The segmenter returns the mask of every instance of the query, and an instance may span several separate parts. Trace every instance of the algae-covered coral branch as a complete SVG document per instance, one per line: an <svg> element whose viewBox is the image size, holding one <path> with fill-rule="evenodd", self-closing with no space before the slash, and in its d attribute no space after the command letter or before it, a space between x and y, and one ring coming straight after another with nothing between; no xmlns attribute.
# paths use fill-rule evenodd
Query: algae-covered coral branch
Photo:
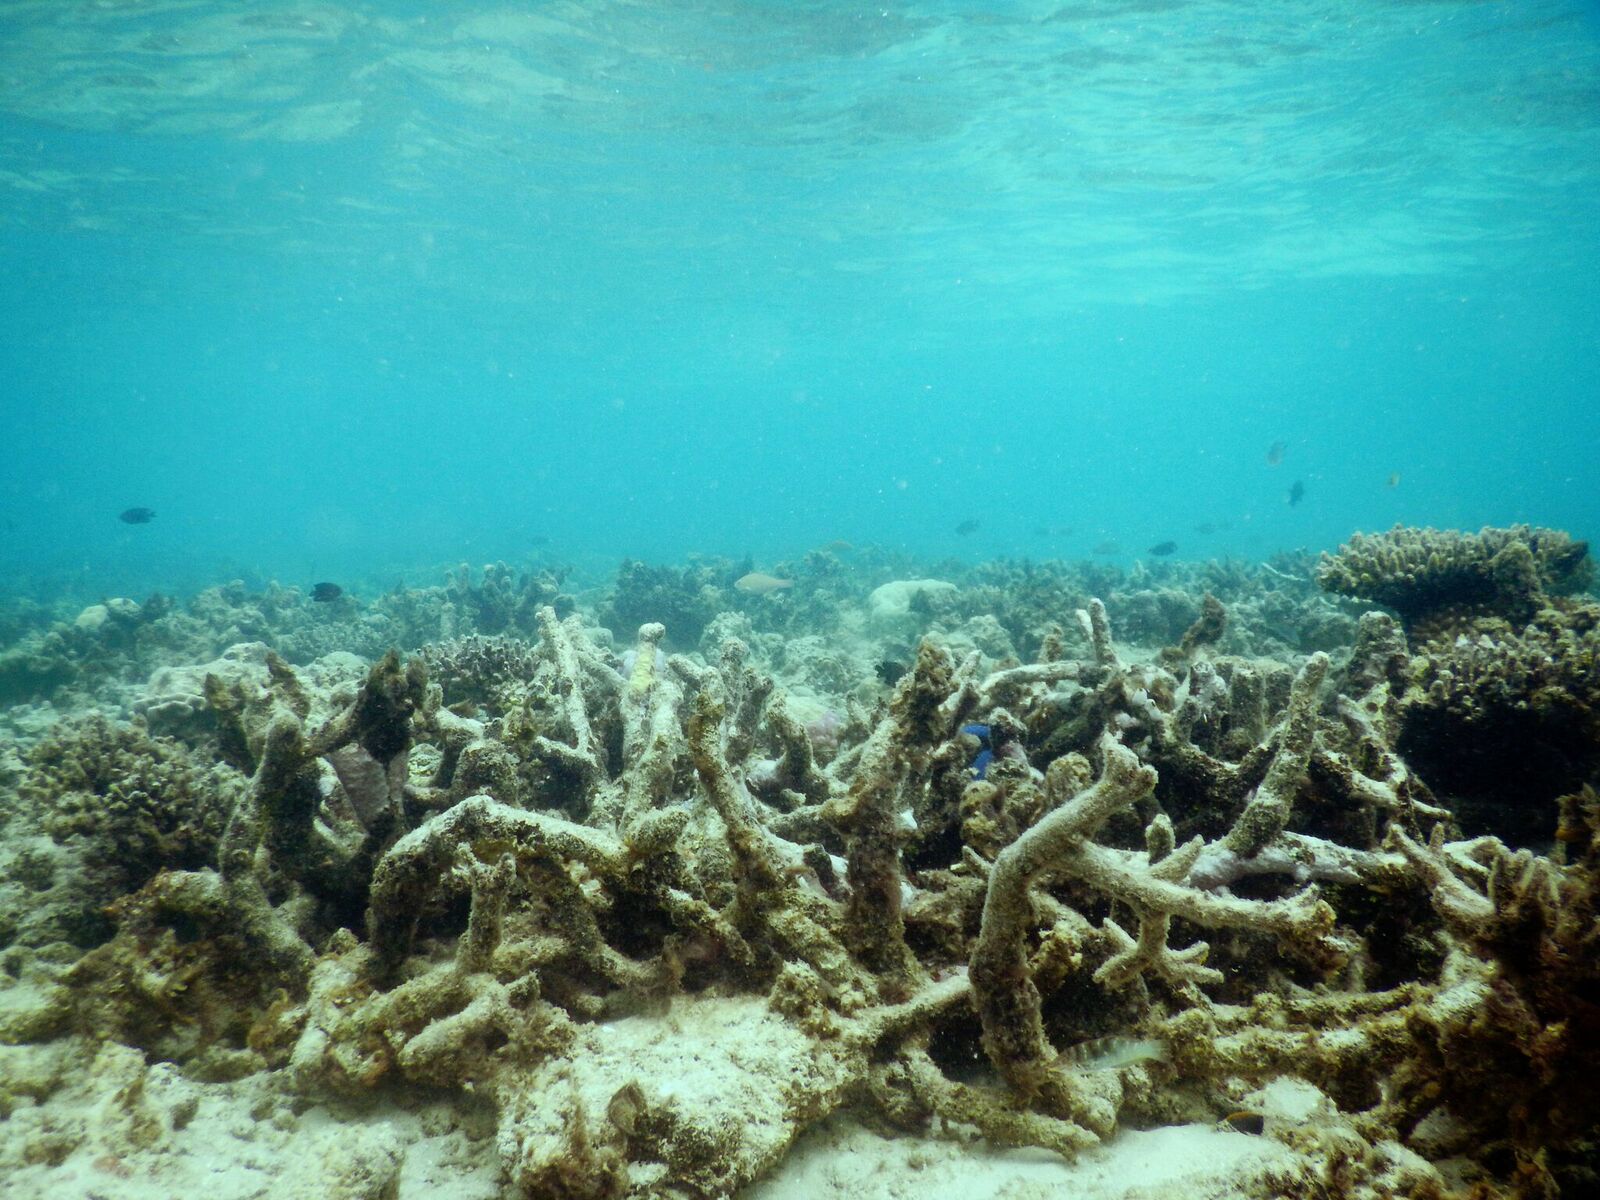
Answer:
<svg viewBox="0 0 1600 1200"><path fill-rule="evenodd" d="M1000 853L990 874L981 927L970 966L970 977L983 1029L985 1050L999 1072L1027 1096L1039 1093L1056 1058L1045 1036L1039 1014L1040 1000L1027 972L1026 935L1034 916L1028 890L1042 874L1070 872L1088 837L1115 811L1136 801L1154 786L1156 773L1106 736L1100 745L1105 765L1097 785L1057 809Z"/></svg>
<svg viewBox="0 0 1600 1200"><path fill-rule="evenodd" d="M912 670L898 684L887 718L881 720L867 740L847 795L835 801L824 815L847 831L850 892L848 907L850 931L855 948L873 968L881 971L895 993L908 988L918 972L905 943L901 892L900 849L904 836L901 813L911 807L911 796L925 787L933 752L956 732L960 716L941 710L956 686L948 655L924 641Z"/></svg>
<svg viewBox="0 0 1600 1200"><path fill-rule="evenodd" d="M983 1026L985 1049L999 1071L1028 1096L1044 1089L1057 1056L1045 1038L1039 1015L1040 999L1027 970L1026 935L1035 917L1028 889L1043 877L1072 878L1135 909L1141 920L1137 942L1111 924L1114 953L1096 970L1096 981L1111 987L1124 985L1142 970L1156 971L1176 983L1221 982L1219 973L1202 967L1206 950L1202 942L1176 953L1165 942L1174 914L1200 927L1246 928L1309 944L1332 929L1334 912L1308 892L1283 901L1258 902L1211 894L1179 883L1200 850L1198 839L1169 857L1138 856L1093 843L1092 836L1116 811L1133 805L1155 787L1157 774L1106 734L1098 747L1104 764L1100 781L1080 795L1063 801L999 855L990 874L981 927L973 953L970 977ZM1058 792L1064 772L1052 770L1045 787Z"/></svg>
<svg viewBox="0 0 1600 1200"><path fill-rule="evenodd" d="M602 879L619 877L626 862L622 846L601 832L546 814L513 809L482 796L466 799L405 836L387 852L374 872L368 914L368 935L379 971L390 972L409 948L420 911L463 848L485 862L493 850L505 849L518 856L559 864L580 863Z"/></svg>

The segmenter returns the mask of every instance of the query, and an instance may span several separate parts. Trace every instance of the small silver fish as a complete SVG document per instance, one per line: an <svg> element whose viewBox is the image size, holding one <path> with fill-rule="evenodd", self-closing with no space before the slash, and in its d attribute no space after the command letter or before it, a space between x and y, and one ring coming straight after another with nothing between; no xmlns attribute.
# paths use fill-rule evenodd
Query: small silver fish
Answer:
<svg viewBox="0 0 1600 1200"><path fill-rule="evenodd" d="M1114 1070L1154 1061L1165 1061L1168 1056L1167 1046L1163 1041L1153 1038L1141 1038L1113 1035L1080 1043L1064 1051L1059 1057L1064 1063L1082 1071L1099 1071Z"/></svg>

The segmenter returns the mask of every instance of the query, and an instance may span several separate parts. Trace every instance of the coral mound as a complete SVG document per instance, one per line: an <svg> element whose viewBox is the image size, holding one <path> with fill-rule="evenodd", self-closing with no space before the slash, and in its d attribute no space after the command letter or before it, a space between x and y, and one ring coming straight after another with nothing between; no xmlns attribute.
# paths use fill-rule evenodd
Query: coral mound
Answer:
<svg viewBox="0 0 1600 1200"><path fill-rule="evenodd" d="M1600 607L1571 593L1592 580L1586 544L1554 530L1518 526L1468 533L1400 528L1372 537L1357 534L1335 556L1324 555L1316 576L1327 590L1380 601L1400 613L1410 645L1410 658L1391 686L1398 749L1436 786L1450 797L1469 832L1493 832L1520 846L1548 840L1554 827L1554 798L1593 779L1600 765Z"/></svg>
<svg viewBox="0 0 1600 1200"><path fill-rule="evenodd" d="M1580 588L1592 574L1587 544L1559 531L1520 525L1506 528L1485 528L1475 533L1402 527L1377 535L1357 534L1334 555L1324 554L1315 572L1318 583L1326 590L1383 604L1400 613L1409 633L1425 633L1421 626L1453 618L1494 615L1516 622L1529 620L1545 596Z"/></svg>

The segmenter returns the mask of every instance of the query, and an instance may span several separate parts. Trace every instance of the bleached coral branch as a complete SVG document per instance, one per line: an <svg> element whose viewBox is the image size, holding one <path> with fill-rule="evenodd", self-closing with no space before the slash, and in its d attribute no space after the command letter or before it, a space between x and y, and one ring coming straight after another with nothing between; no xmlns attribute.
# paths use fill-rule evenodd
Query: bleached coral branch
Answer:
<svg viewBox="0 0 1600 1200"><path fill-rule="evenodd" d="M609 691L615 687L615 676L592 669L586 659L593 655L586 647L581 647L551 606L543 606L536 612L541 639L536 653L553 672L553 678L546 690L562 729L572 740L570 744L541 733L530 739L531 752L574 774L590 788L605 778L605 760L590 719L588 693L599 688Z"/></svg>

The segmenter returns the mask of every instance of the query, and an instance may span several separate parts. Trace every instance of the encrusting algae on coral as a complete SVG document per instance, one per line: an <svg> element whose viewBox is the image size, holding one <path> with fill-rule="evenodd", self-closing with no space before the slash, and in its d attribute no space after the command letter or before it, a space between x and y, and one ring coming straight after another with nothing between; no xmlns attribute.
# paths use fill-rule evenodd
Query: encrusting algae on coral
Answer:
<svg viewBox="0 0 1600 1200"><path fill-rule="evenodd" d="M17 1045L78 1038L131 1047L209 1088L263 1078L282 1094L348 1111L425 1095L492 1123L502 1194L528 1197L729 1196L777 1165L800 1135L833 1113L854 1112L902 1129L1082 1155L1126 1127L1193 1122L1280 1139L1300 1155L1298 1172L1241 1183L1242 1194L1551 1196L1595 1166L1600 805L1582 777L1547 802L1552 850L1505 843L1519 825L1462 832L1403 752L1443 707L1431 626L1498 620L1524 641L1564 621L1551 657L1585 652L1587 601L1546 591L1578 570L1582 555L1551 533L1518 529L1461 541L1367 539L1323 566L1325 585L1382 599L1403 616L1353 619L1354 649L1281 663L1221 651L1235 624L1211 594L1149 654L1119 644L1106 604L1040 616L1035 660L988 656L974 644L1002 627L969 622L922 639L891 688L864 678L813 743L805 703L758 666L753 617L717 616L704 654L667 653L670 625L645 621L624 657L584 614L505 606L537 640L451 636L408 658L293 666L272 652L236 655L206 677L172 737L100 720L61 727L19 759L5 878L40 880L52 919L8 920L10 990L0 1034ZM1253 1091L1287 1079L1325 1098L1318 1121L1264 1116ZM1589 703L1572 662L1558 669L1574 705ZM22 1120L16 1140L45 1155L44 1132ZM781 621L809 603L802 578ZM400 1153L377 1174L397 1187Z"/></svg>

